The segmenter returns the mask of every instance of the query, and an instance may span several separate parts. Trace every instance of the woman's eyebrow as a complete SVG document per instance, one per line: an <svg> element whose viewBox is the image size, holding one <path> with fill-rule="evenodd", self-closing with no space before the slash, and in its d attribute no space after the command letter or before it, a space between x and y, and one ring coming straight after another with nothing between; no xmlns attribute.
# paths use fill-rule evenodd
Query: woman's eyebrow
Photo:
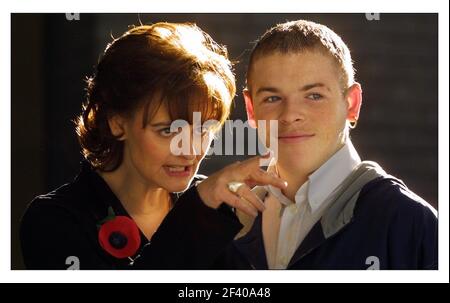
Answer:
<svg viewBox="0 0 450 303"><path fill-rule="evenodd" d="M313 84L309 84L302 86L304 87L301 87L300 91L307 91L313 88L319 87L323 87L327 89L327 90L331 92L330 88L326 85L323 83L311 83Z"/></svg>
<svg viewBox="0 0 450 303"><path fill-rule="evenodd" d="M172 121L162 121L164 122L159 122L150 124L151 127L169 126L171 125Z"/></svg>

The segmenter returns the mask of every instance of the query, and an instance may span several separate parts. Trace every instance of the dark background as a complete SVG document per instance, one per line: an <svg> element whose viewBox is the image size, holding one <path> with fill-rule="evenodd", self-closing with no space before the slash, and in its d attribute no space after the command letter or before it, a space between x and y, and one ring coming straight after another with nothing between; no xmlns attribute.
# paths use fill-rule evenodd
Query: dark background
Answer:
<svg viewBox="0 0 450 303"><path fill-rule="evenodd" d="M20 218L26 206L34 196L47 192L73 179L79 170L80 150L71 121L79 114L85 95L84 77L91 75L101 52L112 39L111 35L118 37L132 24L162 22L194 22L218 42L227 46L231 59L239 61L235 69L237 80L238 94L231 119L246 119L241 91L243 87L245 70L249 52L255 40L267 29L278 23L299 19L307 19L327 25L339 34L350 48L357 72L356 78L363 86L363 104L358 127L351 132L352 140L362 159L376 161L388 172L400 178L415 192L437 208L438 198L438 14L380 14L380 20L367 21L365 14L80 14L80 20L67 21L65 14L12 14L11 19L12 133L11 243L12 247L11 269L23 269L18 234ZM212 156L203 162L200 172L207 174L246 156Z"/></svg>

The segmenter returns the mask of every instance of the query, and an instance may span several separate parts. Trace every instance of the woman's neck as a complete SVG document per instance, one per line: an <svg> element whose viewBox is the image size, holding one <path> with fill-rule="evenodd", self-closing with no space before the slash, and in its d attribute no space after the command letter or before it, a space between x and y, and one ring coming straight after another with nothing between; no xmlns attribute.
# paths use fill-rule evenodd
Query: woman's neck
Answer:
<svg viewBox="0 0 450 303"><path fill-rule="evenodd" d="M171 200L170 195L165 189L149 185L144 182L136 172L131 169L127 169L123 163L121 166L112 172L98 172L121 202L125 209L126 209L130 216L144 216L163 212L167 213L170 209L171 205Z"/></svg>

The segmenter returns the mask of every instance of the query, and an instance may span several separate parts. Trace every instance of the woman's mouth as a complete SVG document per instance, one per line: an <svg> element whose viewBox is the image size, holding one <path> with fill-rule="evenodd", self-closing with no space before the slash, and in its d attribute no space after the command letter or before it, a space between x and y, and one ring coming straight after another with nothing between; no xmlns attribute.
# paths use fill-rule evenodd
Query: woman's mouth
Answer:
<svg viewBox="0 0 450 303"><path fill-rule="evenodd" d="M166 173L167 174L172 177L183 177L190 176L192 172L193 168L193 165L185 166L181 166L177 165L171 166L167 165L163 167Z"/></svg>

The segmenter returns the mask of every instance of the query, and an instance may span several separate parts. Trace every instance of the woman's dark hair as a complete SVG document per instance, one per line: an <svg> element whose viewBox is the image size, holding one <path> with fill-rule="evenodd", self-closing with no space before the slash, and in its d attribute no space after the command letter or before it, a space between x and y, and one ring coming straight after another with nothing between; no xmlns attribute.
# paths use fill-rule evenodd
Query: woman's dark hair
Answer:
<svg viewBox="0 0 450 303"><path fill-rule="evenodd" d="M108 119L114 115L132 116L135 111L143 106L142 128L146 126L163 102L167 107L172 120L181 119L192 122L193 111L200 112L203 120L218 120L220 125L227 119L236 90L234 77L225 47L219 45L207 34L193 24L155 23L157 24L134 27L108 45L96 68L95 74L87 80L87 97L80 114L75 121L78 138L84 156L94 168L103 171L113 171L122 163L124 143L111 133Z"/></svg>

